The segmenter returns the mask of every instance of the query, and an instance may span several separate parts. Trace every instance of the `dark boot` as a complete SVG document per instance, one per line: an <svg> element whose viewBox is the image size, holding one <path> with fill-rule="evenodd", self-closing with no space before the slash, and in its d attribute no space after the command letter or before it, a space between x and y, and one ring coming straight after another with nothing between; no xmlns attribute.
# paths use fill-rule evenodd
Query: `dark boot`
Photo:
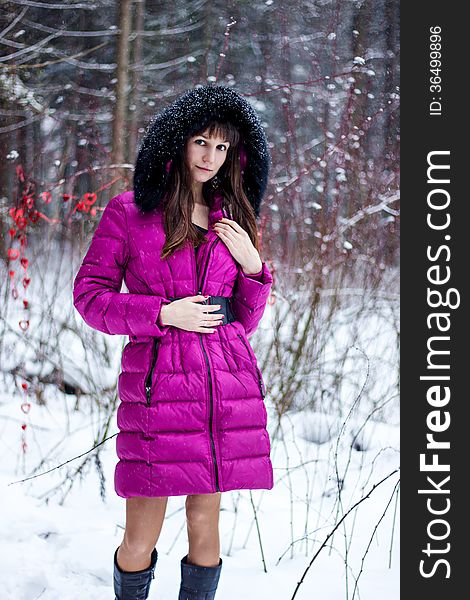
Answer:
<svg viewBox="0 0 470 600"><path fill-rule="evenodd" d="M158 556L158 551L154 548L151 554L151 563L148 568L139 571L129 572L123 571L119 566L117 562L117 555L118 549L116 549L114 556L114 584L115 600L147 600L152 579L155 577L154 572Z"/></svg>
<svg viewBox="0 0 470 600"><path fill-rule="evenodd" d="M209 567L192 564L187 562L188 554L181 559L181 583L178 600L214 600L222 566L222 558L219 559L219 565L214 567Z"/></svg>

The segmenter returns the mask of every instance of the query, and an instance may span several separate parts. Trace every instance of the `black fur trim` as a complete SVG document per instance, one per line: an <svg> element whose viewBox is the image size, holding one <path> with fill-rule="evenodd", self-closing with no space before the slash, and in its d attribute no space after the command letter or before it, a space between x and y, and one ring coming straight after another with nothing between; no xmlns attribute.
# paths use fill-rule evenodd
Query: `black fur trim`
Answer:
<svg viewBox="0 0 470 600"><path fill-rule="evenodd" d="M183 146L186 139L205 126L214 118L234 124L241 133L247 161L243 174L243 188L258 218L262 199L266 189L271 160L265 133L258 116L253 108L238 92L227 86L210 84L196 87L185 92L153 118L148 126L138 152L134 174L134 202L144 212L151 211L161 203L169 176L165 165Z"/></svg>

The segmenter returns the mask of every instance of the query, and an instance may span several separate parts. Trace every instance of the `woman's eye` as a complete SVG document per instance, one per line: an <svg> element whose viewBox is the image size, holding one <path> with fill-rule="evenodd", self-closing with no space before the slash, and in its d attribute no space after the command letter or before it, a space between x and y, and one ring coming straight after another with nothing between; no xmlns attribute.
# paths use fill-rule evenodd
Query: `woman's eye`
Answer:
<svg viewBox="0 0 470 600"><path fill-rule="evenodd" d="M196 141L195 139L195 143L203 142L201 143L205 144L205 140L201 139L197 139ZM224 144L220 144L219 147L223 147L224 151L228 150L227 149L226 145ZM198 145L200 145L199 143Z"/></svg>

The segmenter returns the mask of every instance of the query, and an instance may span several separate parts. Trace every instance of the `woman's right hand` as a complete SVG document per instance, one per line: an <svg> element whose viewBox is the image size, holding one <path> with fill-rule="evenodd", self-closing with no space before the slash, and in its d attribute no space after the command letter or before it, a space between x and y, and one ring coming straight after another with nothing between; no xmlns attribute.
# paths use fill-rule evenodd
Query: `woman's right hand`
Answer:
<svg viewBox="0 0 470 600"><path fill-rule="evenodd" d="M203 333L215 333L216 327L223 323L224 314L213 315L209 313L220 310L221 306L217 304L209 305L199 303L207 299L204 295L196 295L179 299L163 305L160 310L160 314L159 319L164 326L174 326L187 331L193 331Z"/></svg>

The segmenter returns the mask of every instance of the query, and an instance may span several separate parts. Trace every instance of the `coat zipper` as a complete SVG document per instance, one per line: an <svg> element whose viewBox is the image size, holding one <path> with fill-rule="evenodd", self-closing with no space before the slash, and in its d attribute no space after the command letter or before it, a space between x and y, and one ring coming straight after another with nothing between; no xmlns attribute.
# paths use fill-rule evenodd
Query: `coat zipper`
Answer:
<svg viewBox="0 0 470 600"><path fill-rule="evenodd" d="M256 364L254 364L251 354L251 353L243 337L239 332L238 336L244 345L247 351L250 358L250 361L254 368L255 368L257 375L260 392L264 400L266 394L260 371Z"/></svg>
<svg viewBox="0 0 470 600"><path fill-rule="evenodd" d="M215 471L216 487L216 491L220 491L218 473L217 461L212 429L213 415L213 406L212 385L212 381L210 368L206 351L203 344L202 339L203 334L199 332L201 346L203 351L206 362L208 372L209 380L210 402L209 430L210 434L211 446Z"/></svg>
<svg viewBox="0 0 470 600"><path fill-rule="evenodd" d="M200 287L200 290L202 290L204 280L209 262L210 260L211 252L216 245L220 240L221 239L217 237L211 244L208 251L207 252L207 259L206 259L203 271L202 276ZM196 263L196 273L197 271L197 261ZM203 293L200 291L198 291L198 294Z"/></svg>
<svg viewBox="0 0 470 600"><path fill-rule="evenodd" d="M209 425L209 429L212 453L215 473L216 487L216 491L220 491L218 472L217 460L212 428L213 418L213 404L212 381L210 366L208 357L202 339L204 334L199 333L200 342L206 363L208 373L209 381L210 408ZM197 294L202 294L202 290L205 276L209 261L210 261L210 253L212 249L221 238L217 238L210 246L204 267L201 282ZM198 279L197 266L196 253L194 248L194 258L196 270L196 284ZM207 300L202 302L206 304Z"/></svg>
<svg viewBox="0 0 470 600"><path fill-rule="evenodd" d="M147 403L146 401L147 407L150 407L151 401L151 392L152 376L154 368L156 363L158 338L154 337L153 340L152 355L152 359L151 363L145 382L146 395Z"/></svg>

